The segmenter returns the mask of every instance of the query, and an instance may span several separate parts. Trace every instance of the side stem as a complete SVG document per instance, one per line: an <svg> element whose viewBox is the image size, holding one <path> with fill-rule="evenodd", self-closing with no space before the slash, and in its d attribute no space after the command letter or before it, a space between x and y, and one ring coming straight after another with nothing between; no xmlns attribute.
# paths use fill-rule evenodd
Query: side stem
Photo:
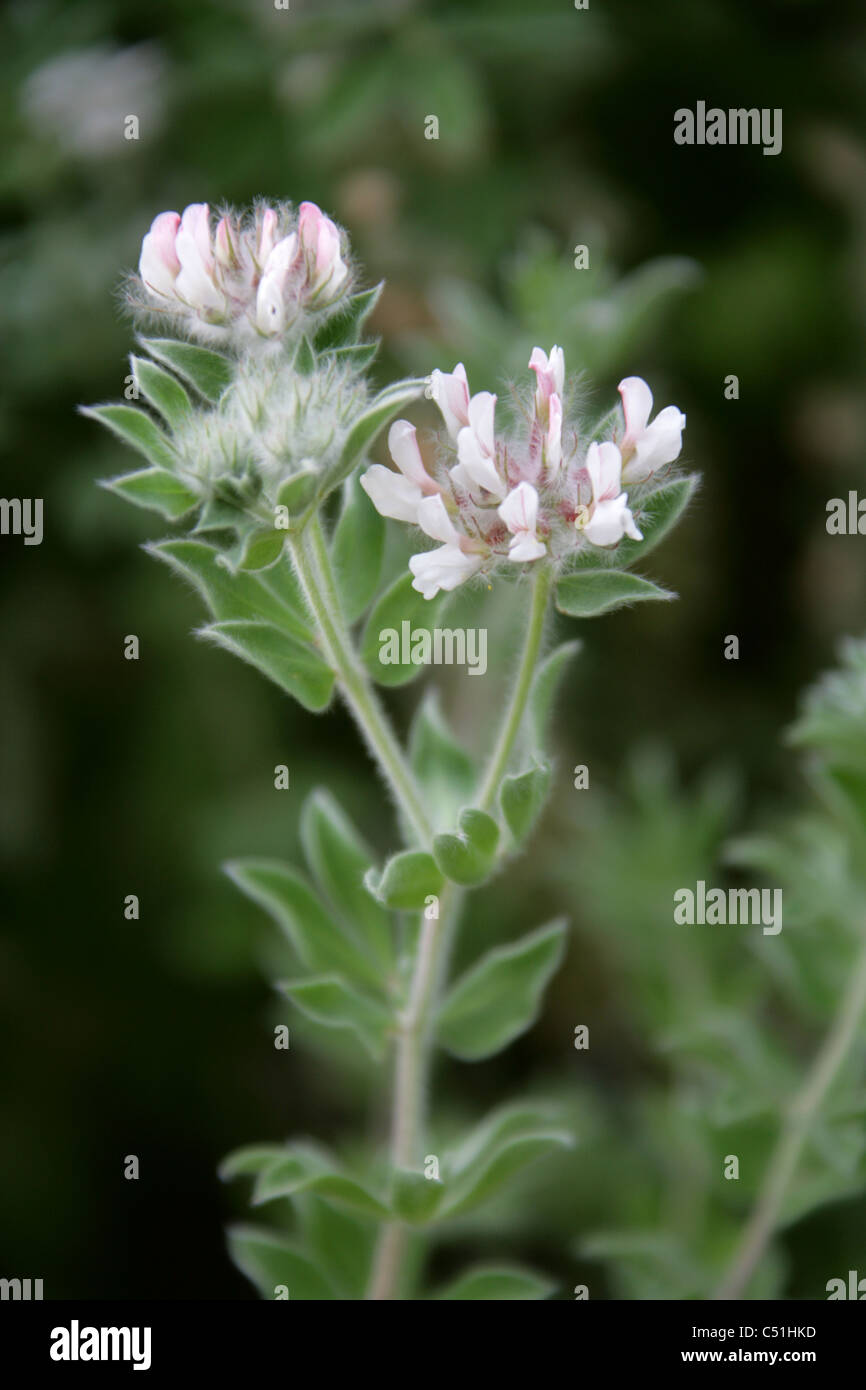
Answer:
<svg viewBox="0 0 866 1390"><path fill-rule="evenodd" d="M540 649L553 573L550 566L542 564L537 567L534 578L528 625L514 689L483 780L477 805L484 810L489 810L494 803L502 779L507 769L511 753L522 722L531 688Z"/></svg>
<svg viewBox="0 0 866 1390"><path fill-rule="evenodd" d="M790 1107L786 1122L768 1166L761 1192L745 1228L731 1264L714 1295L715 1300L738 1299L760 1261L776 1227L781 1208L815 1118L831 1085L849 1053L866 1005L866 948L857 961L836 1015L801 1089Z"/></svg>
<svg viewBox="0 0 866 1390"><path fill-rule="evenodd" d="M336 592L329 566L322 572L322 566L328 562L321 533L310 544L306 529L290 539L291 555L299 581L309 607L317 623L326 657L337 675L342 695L395 798L421 844L428 845L433 833L420 793L384 711L358 658L336 603Z"/></svg>

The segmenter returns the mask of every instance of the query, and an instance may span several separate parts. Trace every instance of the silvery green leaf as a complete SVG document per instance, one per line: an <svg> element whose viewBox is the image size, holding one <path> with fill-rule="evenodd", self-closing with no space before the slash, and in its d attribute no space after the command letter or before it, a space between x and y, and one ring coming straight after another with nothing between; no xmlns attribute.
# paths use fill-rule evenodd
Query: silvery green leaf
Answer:
<svg viewBox="0 0 866 1390"><path fill-rule="evenodd" d="M359 483L356 475L352 474L345 480L341 513L334 532L331 551L336 580L345 615L351 624L365 612L375 594L379 583L385 544L385 522Z"/></svg>
<svg viewBox="0 0 866 1390"><path fill-rule="evenodd" d="M278 1289L286 1288L291 1301L328 1301L337 1298L334 1289L321 1270L295 1243L274 1232L239 1224L228 1228L227 1237L230 1256L236 1265L257 1288L264 1298L273 1299Z"/></svg>
<svg viewBox="0 0 866 1390"><path fill-rule="evenodd" d="M620 571L599 568L573 571L559 579L556 590L556 605L559 611L573 617L592 617L602 615L638 601L655 600L670 601L678 596L641 577Z"/></svg>
<svg viewBox="0 0 866 1390"><path fill-rule="evenodd" d="M384 281L377 286L350 296L339 313L332 315L319 330L315 337L314 345L317 352L326 352L330 350L343 348L357 342L364 322L375 306L384 286Z"/></svg>
<svg viewBox="0 0 866 1390"><path fill-rule="evenodd" d="M220 552L205 542L189 538L147 544L147 551L190 581L201 595L216 620L244 619L269 621L304 642L312 642L315 636L306 621L299 595L291 587L292 574L278 576L272 571L254 574L241 572L233 574L219 562Z"/></svg>
<svg viewBox="0 0 866 1390"><path fill-rule="evenodd" d="M357 979L376 989L381 988L381 970L357 946L325 908L303 876L290 866L268 859L247 859L229 862L225 867L226 872L246 896L266 910L290 941L301 963L311 971L321 974L336 972L351 979Z"/></svg>
<svg viewBox="0 0 866 1390"><path fill-rule="evenodd" d="M142 339L142 344L154 358L171 368L196 389L201 396L216 404L233 378L233 366L229 359L212 350L174 339Z"/></svg>
<svg viewBox="0 0 866 1390"><path fill-rule="evenodd" d="M330 703L335 677L332 671L314 649L299 642L270 623L244 620L228 620L211 624L198 630L198 636L213 642L252 665L309 710L320 711Z"/></svg>
<svg viewBox="0 0 866 1390"><path fill-rule="evenodd" d="M386 686L396 686L408 683L417 677L425 667L412 659L413 637L423 632L431 632L441 614L444 598L441 594L429 601L412 587L412 574L407 572L400 576L376 603L367 621L361 641L361 656L366 668L377 682ZM394 661L389 659L393 654L398 658Z"/></svg>
<svg viewBox="0 0 866 1390"><path fill-rule="evenodd" d="M171 472L177 467L177 456L169 438L149 413L134 407L122 404L108 404L101 406L79 408L79 413L104 425L120 439L141 454L153 465Z"/></svg>
<svg viewBox="0 0 866 1390"><path fill-rule="evenodd" d="M422 1172L406 1169L400 1169L395 1173L391 1204L394 1215L413 1225L424 1225L433 1219L441 1202L445 1188L440 1180L426 1177Z"/></svg>
<svg viewBox="0 0 866 1390"><path fill-rule="evenodd" d="M616 549L616 564L624 568L641 559L658 545L678 524L694 496L700 481L697 474L677 478L662 484L638 502L633 509L636 523L644 538L640 542L625 537Z"/></svg>
<svg viewBox="0 0 866 1390"><path fill-rule="evenodd" d="M407 379L392 384L381 391L365 408L354 421L346 438L338 464L328 472L324 480L323 495L341 482L363 458L378 435L400 412L423 396L427 384L426 379Z"/></svg>
<svg viewBox="0 0 866 1390"><path fill-rule="evenodd" d="M429 817L436 826L443 828L454 824L460 809L471 799L476 779L476 771L473 761L452 735L441 712L437 695L433 691L424 697L412 722L409 738L409 757L412 768L423 789Z"/></svg>
<svg viewBox="0 0 866 1390"><path fill-rule="evenodd" d="M229 1181L239 1177L256 1176L284 1155L284 1146L276 1144L256 1144L244 1146L233 1151L222 1160L218 1169L218 1174L222 1181Z"/></svg>
<svg viewBox="0 0 866 1390"><path fill-rule="evenodd" d="M160 468L154 467L104 481L102 486L140 507L156 511L171 521L177 521L199 505L200 499L178 478L172 473Z"/></svg>
<svg viewBox="0 0 866 1390"><path fill-rule="evenodd" d="M478 1060L494 1055L530 1027L538 1014L543 991L562 958L565 942L566 925L564 921L555 921L514 942L492 950L466 972L449 990L438 1012L438 1036L443 1046L454 1055L465 1060Z"/></svg>
<svg viewBox="0 0 866 1390"><path fill-rule="evenodd" d="M497 1194L510 1178L534 1161L558 1149L569 1148L575 1143L573 1137L566 1129L553 1128L530 1130L509 1135L485 1152L477 1162L466 1170L452 1183L446 1183L446 1196L436 1214L442 1220L463 1215Z"/></svg>
<svg viewBox="0 0 866 1390"><path fill-rule="evenodd" d="M362 947L378 960L384 972L392 969L394 952L389 915L364 887L364 878L372 865L372 856L357 831L329 792L320 788L313 792L305 801L301 817L301 838L307 859L322 892L341 916Z"/></svg>
<svg viewBox="0 0 866 1390"><path fill-rule="evenodd" d="M132 355L130 359L135 382L144 398L158 410L172 430L184 423L190 415L192 408L188 394L176 377L147 359Z"/></svg>
<svg viewBox="0 0 866 1390"><path fill-rule="evenodd" d="M529 700L529 710L535 751L542 749L546 740L547 728L558 689L568 663L581 649L581 641L573 640L561 644L549 654L535 672Z"/></svg>
<svg viewBox="0 0 866 1390"><path fill-rule="evenodd" d="M282 1154L258 1174L250 1203L255 1207L271 1201L304 1193L313 1193L322 1198L348 1207L369 1217L382 1218L388 1216L388 1209L366 1188L350 1175L344 1173L326 1151L313 1144L293 1143L284 1147Z"/></svg>
<svg viewBox="0 0 866 1390"><path fill-rule="evenodd" d="M313 1021L329 1028L353 1030L375 1060L381 1060L385 1051L387 1034L393 1025L393 1017L381 1004L363 994L339 975L329 974L278 983L278 988Z"/></svg>

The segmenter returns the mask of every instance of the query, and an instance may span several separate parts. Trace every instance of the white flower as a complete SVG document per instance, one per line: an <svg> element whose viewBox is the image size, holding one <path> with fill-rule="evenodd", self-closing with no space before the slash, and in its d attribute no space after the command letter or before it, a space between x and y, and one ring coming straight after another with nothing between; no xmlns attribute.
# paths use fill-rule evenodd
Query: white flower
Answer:
<svg viewBox="0 0 866 1390"><path fill-rule="evenodd" d="M418 506L422 498L421 490L407 478L380 464L373 464L360 478L360 483L381 516L412 523L416 523Z"/></svg>
<svg viewBox="0 0 866 1390"><path fill-rule="evenodd" d="M627 494L621 492L622 461L620 451L611 441L600 444L592 442L587 453L586 465L592 485L592 505L578 517L577 525L592 544L598 546L612 546L626 535L636 540L642 539L627 504Z"/></svg>
<svg viewBox="0 0 866 1390"><path fill-rule="evenodd" d="M499 500L504 499L506 487L497 470L495 460L494 411L497 397L488 392L481 392L470 399L468 407L468 425L460 429L457 438L458 465L452 470L451 475L455 482L471 494L474 488L484 488Z"/></svg>
<svg viewBox="0 0 866 1390"><path fill-rule="evenodd" d="M274 335L282 332L286 324L289 301L286 291L298 259L298 235L293 231L274 245L268 254L256 296L256 324L261 332L268 335Z"/></svg>
<svg viewBox="0 0 866 1390"><path fill-rule="evenodd" d="M417 521L423 530L434 539L444 542L439 548L410 557L409 566L414 576L412 587L428 600L441 590L452 590L469 578L483 564L483 556L479 553L466 552L461 548L464 540L449 517L441 495L423 498L417 509Z"/></svg>
<svg viewBox="0 0 866 1390"><path fill-rule="evenodd" d="M150 229L143 239L139 264L139 274L146 287L152 294L166 298L175 298L175 281L181 268L175 247L177 230L181 221L180 215L173 211L167 211L158 215L153 221Z"/></svg>
<svg viewBox="0 0 866 1390"><path fill-rule="evenodd" d="M535 396L536 410L541 417L545 416L551 396L556 395L561 403L564 387L564 352L559 346L553 345L549 357L539 346L533 349L528 365L536 373L537 383Z"/></svg>
<svg viewBox="0 0 866 1390"><path fill-rule="evenodd" d="M426 471L417 441L416 428L404 419L393 423L389 431L388 444L391 455L401 472L397 473L381 465L373 465L360 477L360 483L381 515L415 523L419 505L425 496L432 496L439 493L438 486Z"/></svg>
<svg viewBox="0 0 866 1390"><path fill-rule="evenodd" d="M524 481L511 491L497 510L513 537L509 547L509 559L516 561L531 561L539 558L546 553L546 545L536 537L536 529L539 500L537 490L529 483Z"/></svg>
<svg viewBox="0 0 866 1390"><path fill-rule="evenodd" d="M452 439L456 440L461 429L469 424L469 392L466 372L463 363L458 363L452 373L445 373L436 368L431 374L430 383L430 396L436 403L443 417L448 432Z"/></svg>
<svg viewBox="0 0 866 1390"><path fill-rule="evenodd" d="M174 292L185 303L206 318L212 315L221 316L226 313L226 299L215 278L215 264L210 231L210 212L207 204L194 204L187 207L182 215L175 239L175 251L181 267L175 281Z"/></svg>
<svg viewBox="0 0 866 1390"><path fill-rule="evenodd" d="M682 448L682 432L686 424L686 417L673 405L665 407L656 417L652 424L648 424L653 402L652 392L644 380L638 377L629 377L620 382L618 389L621 396L625 421L625 433L621 446L624 468L623 477L627 482L642 482L652 475L656 470L677 458Z"/></svg>

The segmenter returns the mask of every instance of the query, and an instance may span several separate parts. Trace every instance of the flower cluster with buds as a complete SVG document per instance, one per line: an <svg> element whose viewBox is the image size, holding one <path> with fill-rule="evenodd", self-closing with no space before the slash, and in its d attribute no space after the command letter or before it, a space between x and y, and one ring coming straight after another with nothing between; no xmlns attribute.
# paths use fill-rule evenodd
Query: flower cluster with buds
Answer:
<svg viewBox="0 0 866 1390"><path fill-rule="evenodd" d="M191 204L181 215L171 210L157 215L143 240L138 273L147 298L143 307L170 316L193 336L208 342L222 342L233 336L244 342L276 339L317 317L334 311L350 287L351 273L344 258L344 239L334 222L312 202L302 202L296 216L286 207L258 206L248 218L226 213L213 224L210 209L205 203Z"/></svg>
<svg viewBox="0 0 866 1390"><path fill-rule="evenodd" d="M471 396L463 363L449 373L435 370L430 377L429 394L442 413L447 439L431 467L426 466L413 425L400 419L391 426L388 443L397 471L374 464L360 480L381 515L412 523L441 545L410 558L414 588L427 599L503 562L530 564L546 556L559 566L588 546L610 549L624 537L642 540L624 485L641 490L657 471L678 458L686 419L676 406L667 406L650 422L653 401L649 386L638 376L621 381L622 421L606 438L583 441L580 430L566 419L564 407L565 365L562 349L554 345L549 355L536 346L528 364L537 379L524 430L518 440L500 434L495 421L497 396L485 391Z"/></svg>

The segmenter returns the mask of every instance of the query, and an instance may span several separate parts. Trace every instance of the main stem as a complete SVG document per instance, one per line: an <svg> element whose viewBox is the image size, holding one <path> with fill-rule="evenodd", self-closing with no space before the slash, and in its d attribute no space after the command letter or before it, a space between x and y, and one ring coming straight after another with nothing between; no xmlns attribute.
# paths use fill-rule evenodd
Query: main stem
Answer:
<svg viewBox="0 0 866 1390"><path fill-rule="evenodd" d="M402 1019L396 1051L390 1153L392 1172L417 1164L423 1132L423 1115L433 1057L433 1025L436 1003L441 992L460 899L459 891L449 882L440 896L438 919L421 918L417 953L407 1008ZM546 567L536 572L527 630L517 676L477 801L483 810L493 804L524 716L541 644L552 575ZM390 1300L396 1295L410 1232L405 1224L393 1220L383 1227L376 1252L368 1294L370 1300Z"/></svg>
<svg viewBox="0 0 866 1390"><path fill-rule="evenodd" d="M292 558L301 588L319 629L325 655L337 675L341 692L363 736L375 758L397 802L422 845L428 845L433 833L421 795L390 725L356 653L339 611L337 594L318 522L315 520L290 542Z"/></svg>
<svg viewBox="0 0 866 1390"><path fill-rule="evenodd" d="M789 1109L787 1120L769 1164L761 1192L745 1228L730 1267L714 1295L717 1300L735 1299L740 1297L759 1262L776 1226L780 1210L814 1120L832 1083L849 1053L866 1005L866 948L858 959L837 1013L802 1087Z"/></svg>

